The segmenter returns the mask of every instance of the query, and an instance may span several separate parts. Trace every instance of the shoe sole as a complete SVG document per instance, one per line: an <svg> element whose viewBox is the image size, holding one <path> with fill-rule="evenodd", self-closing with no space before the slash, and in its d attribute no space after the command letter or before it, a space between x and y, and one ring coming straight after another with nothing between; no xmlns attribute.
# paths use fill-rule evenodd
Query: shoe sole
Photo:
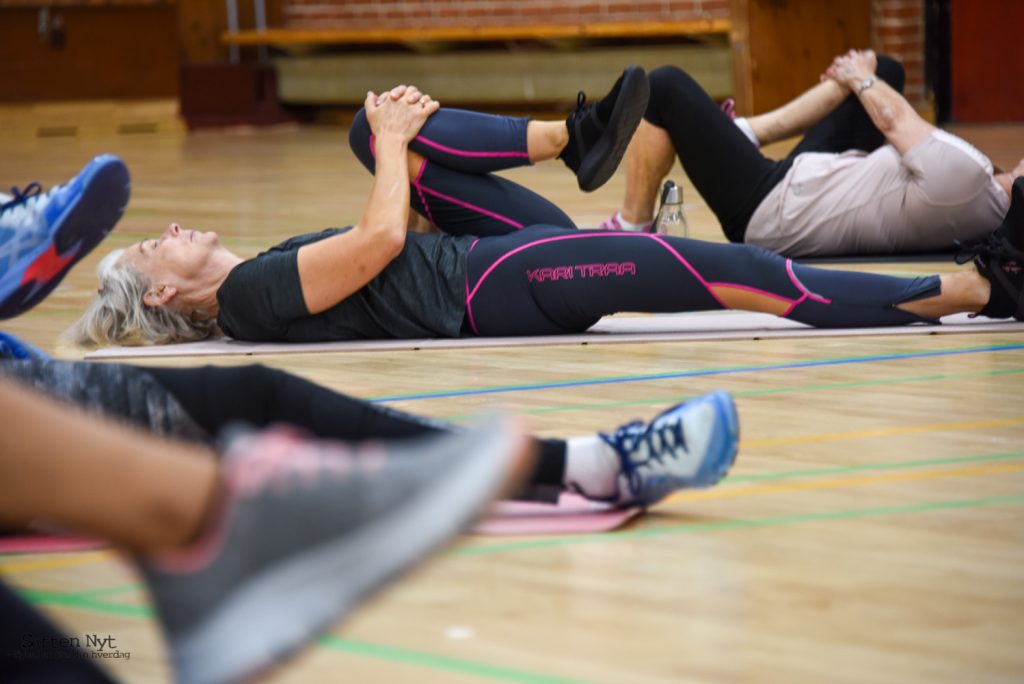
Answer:
<svg viewBox="0 0 1024 684"><path fill-rule="evenodd" d="M591 192L605 184L615 172L636 129L646 110L649 98L649 85L646 74L641 68L633 66L627 68L624 74L622 84L610 117L608 127L581 162L577 173L578 185L582 191Z"/></svg>
<svg viewBox="0 0 1024 684"><path fill-rule="evenodd" d="M710 394L706 399L713 403L718 422L724 426L724 430L715 430L708 446L708 456L694 479L696 487L709 487L716 484L727 475L735 462L738 453L739 435L739 423L734 401L728 393L719 390Z"/></svg>
<svg viewBox="0 0 1024 684"><path fill-rule="evenodd" d="M120 159L111 156L95 160L80 174L83 190L58 218L48 240L41 244L0 279L0 319L12 318L29 310L48 296L77 262L93 250L115 226L124 213L130 194L130 178L127 168ZM45 270L55 262L58 268L43 280L26 279L27 274L38 268Z"/></svg>
<svg viewBox="0 0 1024 684"><path fill-rule="evenodd" d="M235 681L272 668L333 625L388 581L416 563L467 526L503 483L509 459L512 436L506 424L492 422L475 431L470 446L457 447L463 455L437 483L388 516L377 520L357 532L277 566L247 582L213 617L184 636L173 639L172 651L178 677L183 682L210 682Z"/></svg>

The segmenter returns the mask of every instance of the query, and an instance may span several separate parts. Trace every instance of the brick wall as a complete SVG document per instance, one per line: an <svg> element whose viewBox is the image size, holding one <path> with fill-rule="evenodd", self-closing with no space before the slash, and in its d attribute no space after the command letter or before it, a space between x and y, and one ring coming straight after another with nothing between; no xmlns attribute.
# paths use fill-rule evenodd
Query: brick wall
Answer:
<svg viewBox="0 0 1024 684"><path fill-rule="evenodd" d="M729 19L729 0L387 0L283 0L285 25L294 28L323 28L332 26L390 28L416 26L440 26L459 24L597 23L601 22L718 19ZM920 108L926 105L924 81L924 0L871 0L873 48L902 60L907 73L907 96L911 103Z"/></svg>
<svg viewBox="0 0 1024 684"><path fill-rule="evenodd" d="M872 0L872 47L878 52L883 52L897 58L903 65L907 76L905 93L908 100L918 108L926 104L926 96L924 78L924 57L925 47L924 24L924 0Z"/></svg>
<svg viewBox="0 0 1024 684"><path fill-rule="evenodd" d="M286 25L295 28L321 28L337 25L352 27L367 26L392 28L415 26L441 26L453 24L469 24L590 23L596 22L719 19L727 18L729 0L662 0L656 1L600 0L285 0L284 12Z"/></svg>

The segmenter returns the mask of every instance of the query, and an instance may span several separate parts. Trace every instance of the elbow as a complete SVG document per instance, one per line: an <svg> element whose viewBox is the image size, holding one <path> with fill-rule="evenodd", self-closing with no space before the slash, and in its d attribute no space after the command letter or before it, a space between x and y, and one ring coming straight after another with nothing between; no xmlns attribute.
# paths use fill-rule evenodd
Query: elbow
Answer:
<svg viewBox="0 0 1024 684"><path fill-rule="evenodd" d="M893 108L889 106L884 106L878 110L876 124L880 131L885 135L892 133L898 127L899 119L897 111Z"/></svg>
<svg viewBox="0 0 1024 684"><path fill-rule="evenodd" d="M406 234L405 226L389 226L380 230L375 238L382 252L386 257L389 262L395 258L401 253L405 246Z"/></svg>

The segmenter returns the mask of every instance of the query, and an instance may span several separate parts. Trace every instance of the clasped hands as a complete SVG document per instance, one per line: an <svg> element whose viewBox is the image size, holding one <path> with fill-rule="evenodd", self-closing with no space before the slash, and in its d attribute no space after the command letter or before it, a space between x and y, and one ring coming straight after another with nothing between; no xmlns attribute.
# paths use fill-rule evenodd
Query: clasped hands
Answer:
<svg viewBox="0 0 1024 684"><path fill-rule="evenodd" d="M835 80L839 85L848 90L855 90L859 83L875 74L877 67L877 56L873 50L850 50L846 53L836 56L831 64L821 76L820 81Z"/></svg>
<svg viewBox="0 0 1024 684"><path fill-rule="evenodd" d="M368 90L364 105L367 119L374 135L381 136L389 133L400 136L407 142L411 141L417 134L427 119L440 108L440 104L414 86L398 85L388 91L377 94Z"/></svg>

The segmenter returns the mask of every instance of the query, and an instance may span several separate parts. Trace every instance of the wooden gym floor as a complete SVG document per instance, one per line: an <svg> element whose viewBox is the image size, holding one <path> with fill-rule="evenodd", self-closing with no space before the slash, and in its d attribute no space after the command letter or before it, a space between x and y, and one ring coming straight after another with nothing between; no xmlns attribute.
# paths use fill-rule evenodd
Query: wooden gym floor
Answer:
<svg viewBox="0 0 1024 684"><path fill-rule="evenodd" d="M259 360L364 398L391 397L387 405L454 420L494 406L527 416L539 434L565 436L612 428L634 417L649 417L673 402L719 387L735 394L741 416L742 446L733 475L712 491L682 492L621 531L606 535L545 538L467 538L382 595L275 675L273 681L578 683L705 682L1020 681L1024 676L1024 412L1024 340L1010 333L589 346L268 356ZM350 155L341 129L285 128L271 131L8 139L0 166L0 184L61 183L96 152L119 152L133 170L133 203L106 247L119 247L160 231L170 221L221 232L227 244L246 256L287 235L356 219L370 180ZM116 555L106 552L0 557L1 575L75 635L111 635L131 659L111 661L112 672L129 682L167 681L163 647L138 581ZM42 306L2 327L50 350L93 292L97 253L81 264ZM615 210L624 186L621 174L592 196L578 193L573 179L558 162L508 174L551 197L583 225L594 225ZM1024 156L1024 128L996 127L958 130L1004 167ZM723 240L714 220L689 186L686 195L694 236ZM874 266L888 273L918 273L957 268L945 263ZM237 365L250 359L223 358L211 362ZM184 359L144 363L200 363Z"/></svg>

